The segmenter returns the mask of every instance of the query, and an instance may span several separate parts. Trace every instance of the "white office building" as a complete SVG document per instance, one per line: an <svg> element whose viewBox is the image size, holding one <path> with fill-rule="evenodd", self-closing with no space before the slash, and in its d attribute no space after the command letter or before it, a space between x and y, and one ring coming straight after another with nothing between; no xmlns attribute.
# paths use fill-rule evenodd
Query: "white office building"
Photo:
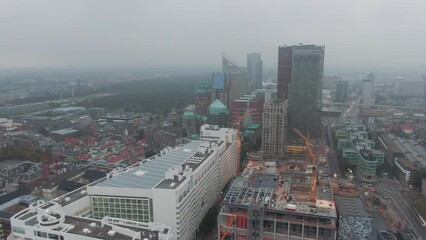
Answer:
<svg viewBox="0 0 426 240"><path fill-rule="evenodd" d="M70 207L62 207L60 203L55 201L49 202L37 201L11 218L12 231L7 240L37 239L74 240L87 240L104 239L111 240L115 239L126 240L171 240L172 236L170 229L163 224L153 223L154 222L145 223L110 217L106 216L101 219L96 219L73 215L69 213ZM85 196L79 200L86 198L83 202L89 198L86 194L80 194Z"/></svg>
<svg viewBox="0 0 426 240"><path fill-rule="evenodd" d="M85 235L89 231L93 233L100 230L91 229L90 224L105 227L101 234L107 239L109 230L128 236L136 233L136 239L181 240L187 240L194 239L199 225L207 212L218 199L223 188L230 179L237 174L237 169L239 158L239 144L236 130L221 128L209 125L203 125L201 131L201 140L170 148L163 149L161 153L125 169L117 169L108 174L107 177L76 191L46 203L56 205L49 212L55 212L54 216L59 218L64 229L75 229L76 223L86 222L90 225L79 226L84 230L68 233ZM53 217L49 217L43 207L32 207L25 212L19 213L12 218L13 235L30 238L35 231L33 223L42 231L53 236L57 235L61 239L97 239L95 238L73 237L69 238L65 236L66 231L52 232L52 228L39 224L28 220L27 215L36 216L37 220L45 217L54 221ZM137 229L141 229L145 232L154 232L155 238L139 237ZM121 233L117 230L126 227L135 231Z"/></svg>
<svg viewBox="0 0 426 240"><path fill-rule="evenodd" d="M207 125L202 127L201 136L202 141L196 141L173 148L166 148L157 155L136 166L109 174L105 180L93 186L88 186L87 190L92 200L93 216L98 219L109 216L144 222L154 221L170 226L174 239L189 240L195 238L197 228L210 207L216 202L222 189L232 176L236 176L237 170L238 156L237 132L232 129L221 129L217 127Z"/></svg>

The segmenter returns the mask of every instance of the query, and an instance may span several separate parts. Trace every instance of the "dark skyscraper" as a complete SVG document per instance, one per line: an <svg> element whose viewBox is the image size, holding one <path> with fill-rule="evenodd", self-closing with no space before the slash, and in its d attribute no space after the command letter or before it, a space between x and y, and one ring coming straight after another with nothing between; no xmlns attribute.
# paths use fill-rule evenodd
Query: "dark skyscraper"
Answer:
<svg viewBox="0 0 426 240"><path fill-rule="evenodd" d="M338 81L336 85L336 102L345 102L347 101L348 89L348 82L346 81Z"/></svg>
<svg viewBox="0 0 426 240"><path fill-rule="evenodd" d="M262 88L262 78L263 62L261 59L261 54L259 53L249 53L247 56L247 71L249 75L249 79L252 90Z"/></svg>
<svg viewBox="0 0 426 240"><path fill-rule="evenodd" d="M283 100L288 99L289 130L288 135L290 139L299 139L293 130L295 128L312 137L318 137L320 132L320 120L322 104L322 90L324 59L324 46L306 45L289 46L279 47L277 90L278 99Z"/></svg>

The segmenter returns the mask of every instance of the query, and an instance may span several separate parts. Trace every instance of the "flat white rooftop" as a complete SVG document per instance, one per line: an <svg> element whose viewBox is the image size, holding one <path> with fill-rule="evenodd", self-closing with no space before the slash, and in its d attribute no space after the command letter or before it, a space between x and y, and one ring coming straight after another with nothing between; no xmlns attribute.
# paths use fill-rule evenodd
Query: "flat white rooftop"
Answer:
<svg viewBox="0 0 426 240"><path fill-rule="evenodd" d="M204 141L195 141L172 149L166 153L152 157L141 163L124 171L114 174L111 178L103 180L94 186L103 187L117 187L128 188L151 189L155 187L165 180L165 174L172 166L181 166L198 153L198 150L201 145L207 143Z"/></svg>

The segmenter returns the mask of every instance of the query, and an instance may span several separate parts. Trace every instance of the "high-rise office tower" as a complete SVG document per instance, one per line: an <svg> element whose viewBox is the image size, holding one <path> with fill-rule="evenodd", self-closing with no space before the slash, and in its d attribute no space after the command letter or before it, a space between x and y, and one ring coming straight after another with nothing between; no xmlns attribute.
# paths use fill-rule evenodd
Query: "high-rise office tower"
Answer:
<svg viewBox="0 0 426 240"><path fill-rule="evenodd" d="M264 153L271 156L275 156L280 157L284 155L285 146L287 137L287 101L271 101L265 104L263 112L262 129L262 149Z"/></svg>
<svg viewBox="0 0 426 240"><path fill-rule="evenodd" d="M364 80L363 78L362 87L362 105L366 107L368 107L375 104L373 93L374 88L373 84L375 79L375 75L371 73L367 75L367 76Z"/></svg>
<svg viewBox="0 0 426 240"><path fill-rule="evenodd" d="M207 116L208 112L208 106L210 105L211 101L211 84L205 81L201 81L196 83L195 92L195 113L201 116Z"/></svg>
<svg viewBox="0 0 426 240"><path fill-rule="evenodd" d="M263 62L261 59L261 54L259 53L249 53L247 56L247 71L249 76L249 80L252 90L262 88L262 78Z"/></svg>
<svg viewBox="0 0 426 240"><path fill-rule="evenodd" d="M250 92L249 83L249 79L248 74L245 68L241 66L224 53L222 57L223 71L225 75L224 84L225 93L227 89L228 95L228 99L223 99L226 101L221 100L229 110L232 102L242 96Z"/></svg>
<svg viewBox="0 0 426 240"><path fill-rule="evenodd" d="M291 139L298 139L298 135L294 133L294 128L298 129L306 135L317 138L320 134L320 120L322 104L322 91L324 60L324 46L306 45L296 45L294 46L287 46L279 47L277 89L278 99L283 100L288 99L288 108L289 122L288 137Z"/></svg>
<svg viewBox="0 0 426 240"><path fill-rule="evenodd" d="M336 102L345 102L347 101L348 89L348 81L338 81L336 85Z"/></svg>

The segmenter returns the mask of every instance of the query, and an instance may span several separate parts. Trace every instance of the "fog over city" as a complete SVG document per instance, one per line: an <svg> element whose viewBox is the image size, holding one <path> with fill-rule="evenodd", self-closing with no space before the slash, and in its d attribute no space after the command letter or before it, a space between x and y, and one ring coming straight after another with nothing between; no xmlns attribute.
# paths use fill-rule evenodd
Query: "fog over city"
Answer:
<svg viewBox="0 0 426 240"><path fill-rule="evenodd" d="M206 1L90 1L83 0L63 1L18 1L0 1L0 69L34 67L67 67L124 68L205 69L209 71L220 70L220 52L226 52L244 66L247 52L260 52L264 61L264 68L274 70L277 65L277 47L284 44L320 44L326 46L325 66L326 72L335 71L371 71L420 72L425 69L426 59L426 33L424 29L424 12L426 8L426 1L393 1L389 0L365 1L231 1L224 0Z"/></svg>

